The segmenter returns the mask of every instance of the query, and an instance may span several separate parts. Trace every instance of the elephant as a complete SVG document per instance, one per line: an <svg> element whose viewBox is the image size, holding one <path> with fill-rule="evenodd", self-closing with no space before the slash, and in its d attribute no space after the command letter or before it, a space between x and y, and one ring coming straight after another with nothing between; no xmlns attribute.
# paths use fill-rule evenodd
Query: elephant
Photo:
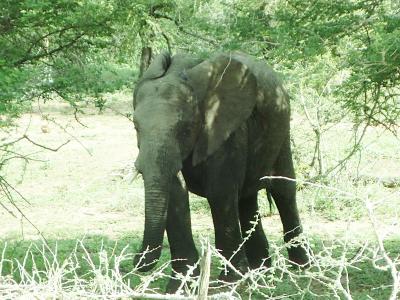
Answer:
<svg viewBox="0 0 400 300"><path fill-rule="evenodd" d="M189 54L177 54L173 56L164 51L154 59L137 84L134 91L134 124L136 129L139 152L135 164L137 171L142 174L145 192L145 223L141 251L134 257L134 263L139 271L149 271L154 267L160 257L163 238L166 230L170 247L173 272L185 273L190 265L194 265L199 259L192 234L188 195L189 191L207 199L210 207L214 226L216 247L238 271L245 273L251 268L268 267L270 263L267 239L262 227L257 198L259 189L266 188L274 200L282 221L285 242L289 242L303 233L296 202L296 188L290 141L290 108L289 97L276 73L262 61L241 52L217 53L206 59L197 58ZM290 261L298 265L307 265L309 261L305 244L295 242L287 248ZM222 280L234 280L236 273L231 270L220 274ZM172 292L178 287L175 279L171 279L166 290ZM252 233L240 248L250 228ZM178 178L179 171L183 175L184 183ZM271 176L269 180L259 180L264 176Z"/></svg>

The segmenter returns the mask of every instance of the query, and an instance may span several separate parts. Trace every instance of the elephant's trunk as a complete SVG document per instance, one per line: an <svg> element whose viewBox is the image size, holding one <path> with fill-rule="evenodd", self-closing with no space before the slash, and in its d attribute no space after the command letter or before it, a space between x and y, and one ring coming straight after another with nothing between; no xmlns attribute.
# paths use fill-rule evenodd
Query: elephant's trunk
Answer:
<svg viewBox="0 0 400 300"><path fill-rule="evenodd" d="M178 152L171 150L171 147L163 147L161 152L149 147L142 147L137 163L142 170L143 175L145 192L145 222L144 235L142 244L141 253L136 254L133 265L141 271L147 271L152 269L156 264L161 254L164 232L166 228L168 205L169 202L171 181L173 176L178 172L180 168L174 166L181 166L180 160L176 160ZM178 165L175 161L179 161Z"/></svg>
<svg viewBox="0 0 400 300"><path fill-rule="evenodd" d="M148 182L151 180L145 180L145 222L144 235L141 250L135 257L134 265L141 271L148 271L154 267L160 257L164 233L166 226L167 214L169 198L169 192L165 187L161 187L159 182Z"/></svg>

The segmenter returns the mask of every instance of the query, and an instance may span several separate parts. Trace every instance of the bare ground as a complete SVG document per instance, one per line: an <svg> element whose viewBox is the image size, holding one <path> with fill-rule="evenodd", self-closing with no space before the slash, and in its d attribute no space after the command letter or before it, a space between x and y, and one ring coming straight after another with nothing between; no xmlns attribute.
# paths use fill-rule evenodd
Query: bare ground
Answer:
<svg viewBox="0 0 400 300"><path fill-rule="evenodd" d="M133 124L126 118L109 110L101 114L91 110L79 115L78 123L69 107L58 104L36 108L33 113L23 115L18 122L18 127L12 135L16 138L26 133L29 138L39 144L55 148L69 140L71 141L56 152L43 149L26 140L20 142L15 150L33 159L26 165L24 160L15 160L6 168L6 176L15 187L31 204L26 203L20 199L16 202L32 223L46 236L54 238L68 237L73 238L89 234L98 234L115 239L125 235L142 232L144 220L143 186L140 177L133 182L129 182L129 173L138 152ZM329 220L305 208L303 200L307 196L300 192L299 201L302 208L302 218L306 233L332 237L345 235L362 240L374 234L370 224L366 218L357 219L349 218ZM0 208L0 237L5 238L15 238L38 239L38 232L12 208L11 204L3 198L2 202L15 213L16 217ZM202 210L192 219L194 232L200 234L212 234L212 222L208 213ZM262 219L266 232L276 237L280 235L282 230L279 218L276 214ZM387 218L381 218L383 228L394 234L399 232L399 223L394 214ZM131 111L128 102L113 107L123 113ZM399 197L392 197L396 208L400 207ZM195 202L205 206L205 201L193 196ZM391 162L390 169L396 163Z"/></svg>

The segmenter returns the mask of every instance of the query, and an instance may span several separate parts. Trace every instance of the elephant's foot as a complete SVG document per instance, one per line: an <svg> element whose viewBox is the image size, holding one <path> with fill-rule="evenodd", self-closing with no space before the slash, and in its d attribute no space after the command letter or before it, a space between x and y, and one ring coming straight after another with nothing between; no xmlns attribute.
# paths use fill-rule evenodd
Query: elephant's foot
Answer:
<svg viewBox="0 0 400 300"><path fill-rule="evenodd" d="M243 254L244 255L240 255L240 251L237 258L235 260L235 258L231 261L230 262L235 269L230 268L228 264L223 271L220 273L219 278L218 276L219 281L228 282L226 283L235 282L241 279L249 270L250 269L249 264L247 257Z"/></svg>
<svg viewBox="0 0 400 300"><path fill-rule="evenodd" d="M145 272L149 271L153 269L157 263L161 254L161 246L150 251L144 250L138 253L136 253L133 259L133 265L135 269L141 272Z"/></svg>
<svg viewBox="0 0 400 300"><path fill-rule="evenodd" d="M310 259L308 253L306 249L306 245L300 245L296 246L291 246L288 250L289 259L293 266L302 268L306 268L310 266Z"/></svg>
<svg viewBox="0 0 400 300"><path fill-rule="evenodd" d="M166 293L169 294L175 294L181 285L182 283L182 281L174 276L169 279L166 289Z"/></svg>
<svg viewBox="0 0 400 300"><path fill-rule="evenodd" d="M252 270L262 268L270 268L272 264L272 260L270 256L267 253L267 256L262 256L258 257L252 256L248 256L249 265Z"/></svg>
<svg viewBox="0 0 400 300"><path fill-rule="evenodd" d="M223 270L220 274L218 278L219 281L226 283L232 283L237 281L241 279L242 277L246 272L240 272L240 274L232 270L228 270L228 271Z"/></svg>
<svg viewBox="0 0 400 300"><path fill-rule="evenodd" d="M232 285L237 285L241 280L242 282L245 275L249 270L249 268L245 269L247 270L240 270L236 269L237 271L231 269L229 270L223 270L220 274L217 281L214 281L210 283L210 287L215 291L222 292L226 292L232 289Z"/></svg>
<svg viewBox="0 0 400 300"><path fill-rule="evenodd" d="M192 270L191 266L186 266L178 269L174 269L174 270L171 277L168 282L166 289L166 293L171 294L175 294L181 286L183 282L182 282L181 278L185 278L188 282L187 281L188 284L191 279L197 278L200 274L199 266L193 270ZM194 262L192 265L196 264ZM187 273L190 272L190 274Z"/></svg>

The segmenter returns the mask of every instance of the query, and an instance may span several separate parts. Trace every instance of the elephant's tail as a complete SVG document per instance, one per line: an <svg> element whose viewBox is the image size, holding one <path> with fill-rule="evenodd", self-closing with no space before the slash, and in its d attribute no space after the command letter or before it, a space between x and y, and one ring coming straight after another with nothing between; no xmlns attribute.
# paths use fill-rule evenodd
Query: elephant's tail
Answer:
<svg viewBox="0 0 400 300"><path fill-rule="evenodd" d="M271 193L271 181L272 180L268 179L266 181L266 190L267 198L269 205L269 215L272 215L274 210L274 204Z"/></svg>
<svg viewBox="0 0 400 300"><path fill-rule="evenodd" d="M269 214L271 215L273 214L274 206L274 205L270 191L267 188L266 194L267 192L267 198L269 205Z"/></svg>

